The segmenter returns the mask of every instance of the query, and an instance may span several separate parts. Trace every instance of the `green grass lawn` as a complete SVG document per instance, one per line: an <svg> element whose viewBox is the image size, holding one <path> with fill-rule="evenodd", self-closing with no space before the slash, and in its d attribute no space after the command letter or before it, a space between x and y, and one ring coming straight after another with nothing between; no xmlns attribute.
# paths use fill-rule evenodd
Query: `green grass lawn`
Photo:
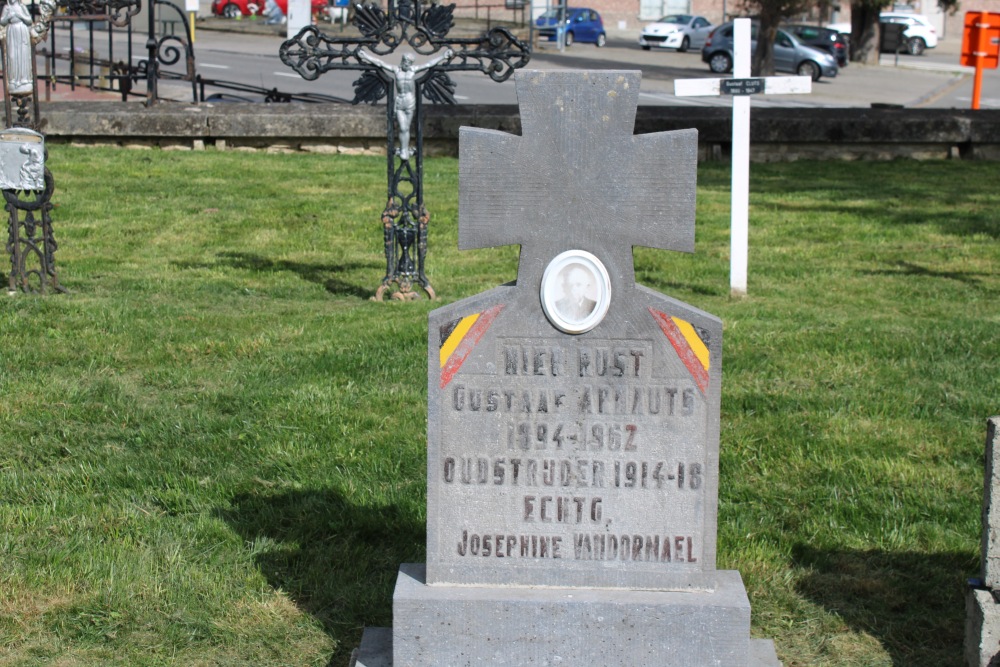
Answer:
<svg viewBox="0 0 1000 667"><path fill-rule="evenodd" d="M404 304L369 302L384 272L380 221L385 185L384 158L218 153L129 152L52 146L48 163L56 179L57 266L68 295L0 297L0 665L345 666L363 626L391 624L391 591L399 563L424 560L426 325L429 310L515 278L517 249L457 251L457 160L432 158L425 164L426 198L432 214L428 274L441 299ZM755 164L752 174L749 298L732 301L728 285L728 167L700 166L696 254L636 250L636 280L720 316L725 323L718 566L741 571L752 601L754 636L773 637L784 665L961 665L964 580L977 574L985 419L1000 412L1000 164L956 162Z"/></svg>

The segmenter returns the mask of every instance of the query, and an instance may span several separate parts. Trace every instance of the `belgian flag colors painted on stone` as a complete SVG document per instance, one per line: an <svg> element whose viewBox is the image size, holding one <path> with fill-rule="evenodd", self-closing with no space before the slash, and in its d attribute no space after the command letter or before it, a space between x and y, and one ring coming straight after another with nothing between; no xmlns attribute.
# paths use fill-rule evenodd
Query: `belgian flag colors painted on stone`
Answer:
<svg viewBox="0 0 1000 667"><path fill-rule="evenodd" d="M475 313L460 319L451 321L446 325L441 327L441 345L439 358L441 367L440 388L445 388L457 372L469 354L488 329L499 312L503 309L503 305L498 305L480 313Z"/></svg>
<svg viewBox="0 0 1000 667"><path fill-rule="evenodd" d="M709 350L696 329L687 321L677 317L673 317L649 307L651 314L669 341L703 393L707 390L709 379L710 357Z"/></svg>

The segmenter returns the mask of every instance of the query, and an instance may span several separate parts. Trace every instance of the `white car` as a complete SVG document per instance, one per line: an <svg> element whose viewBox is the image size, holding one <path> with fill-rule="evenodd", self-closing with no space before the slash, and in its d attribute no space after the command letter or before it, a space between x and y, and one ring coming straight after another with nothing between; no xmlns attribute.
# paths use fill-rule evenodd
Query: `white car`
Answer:
<svg viewBox="0 0 1000 667"><path fill-rule="evenodd" d="M684 52L690 49L700 49L714 26L704 17L681 14L672 14L664 17L644 28L639 38L639 44L643 50L649 50L653 47L664 48L673 48L680 52Z"/></svg>
<svg viewBox="0 0 1000 667"><path fill-rule="evenodd" d="M892 23L906 25L903 35L906 41L907 52L912 55L920 55L927 49L936 48L938 41L936 30L925 15L891 12L882 12L880 16L880 23Z"/></svg>

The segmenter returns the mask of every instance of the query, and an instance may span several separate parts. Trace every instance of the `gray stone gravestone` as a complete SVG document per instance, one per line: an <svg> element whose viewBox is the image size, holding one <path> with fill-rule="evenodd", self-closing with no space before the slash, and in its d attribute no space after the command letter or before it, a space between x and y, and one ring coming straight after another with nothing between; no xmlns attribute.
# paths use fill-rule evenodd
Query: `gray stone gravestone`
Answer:
<svg viewBox="0 0 1000 667"><path fill-rule="evenodd" d="M715 569L722 325L713 315L635 284L632 253L634 245L693 252L697 148L696 130L633 136L640 73L528 71L516 75L523 136L463 127L460 136L459 244L463 249L520 244L517 281L432 312L429 324L427 564L401 566L393 599L393 630L367 630L354 663L363 667L479 665L669 666L778 664L771 641L749 639L750 607L739 573Z"/></svg>
<svg viewBox="0 0 1000 667"><path fill-rule="evenodd" d="M981 575L969 588L966 598L967 619L966 624L965 652L966 664L972 667L995 667L1000 664L1000 584L1000 417L993 417L988 420L985 448L985 469L982 508Z"/></svg>

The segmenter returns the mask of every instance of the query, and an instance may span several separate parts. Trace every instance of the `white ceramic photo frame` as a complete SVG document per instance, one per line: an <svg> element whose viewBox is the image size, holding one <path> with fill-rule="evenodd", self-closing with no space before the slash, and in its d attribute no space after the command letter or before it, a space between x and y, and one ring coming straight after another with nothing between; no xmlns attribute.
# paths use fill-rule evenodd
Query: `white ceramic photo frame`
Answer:
<svg viewBox="0 0 1000 667"><path fill-rule="evenodd" d="M609 275L603 263L593 254L582 250L568 250L558 255L549 263L543 275L540 291L541 303L547 318L558 329L566 333L579 334L592 330L603 320L610 306L611 288Z"/></svg>

